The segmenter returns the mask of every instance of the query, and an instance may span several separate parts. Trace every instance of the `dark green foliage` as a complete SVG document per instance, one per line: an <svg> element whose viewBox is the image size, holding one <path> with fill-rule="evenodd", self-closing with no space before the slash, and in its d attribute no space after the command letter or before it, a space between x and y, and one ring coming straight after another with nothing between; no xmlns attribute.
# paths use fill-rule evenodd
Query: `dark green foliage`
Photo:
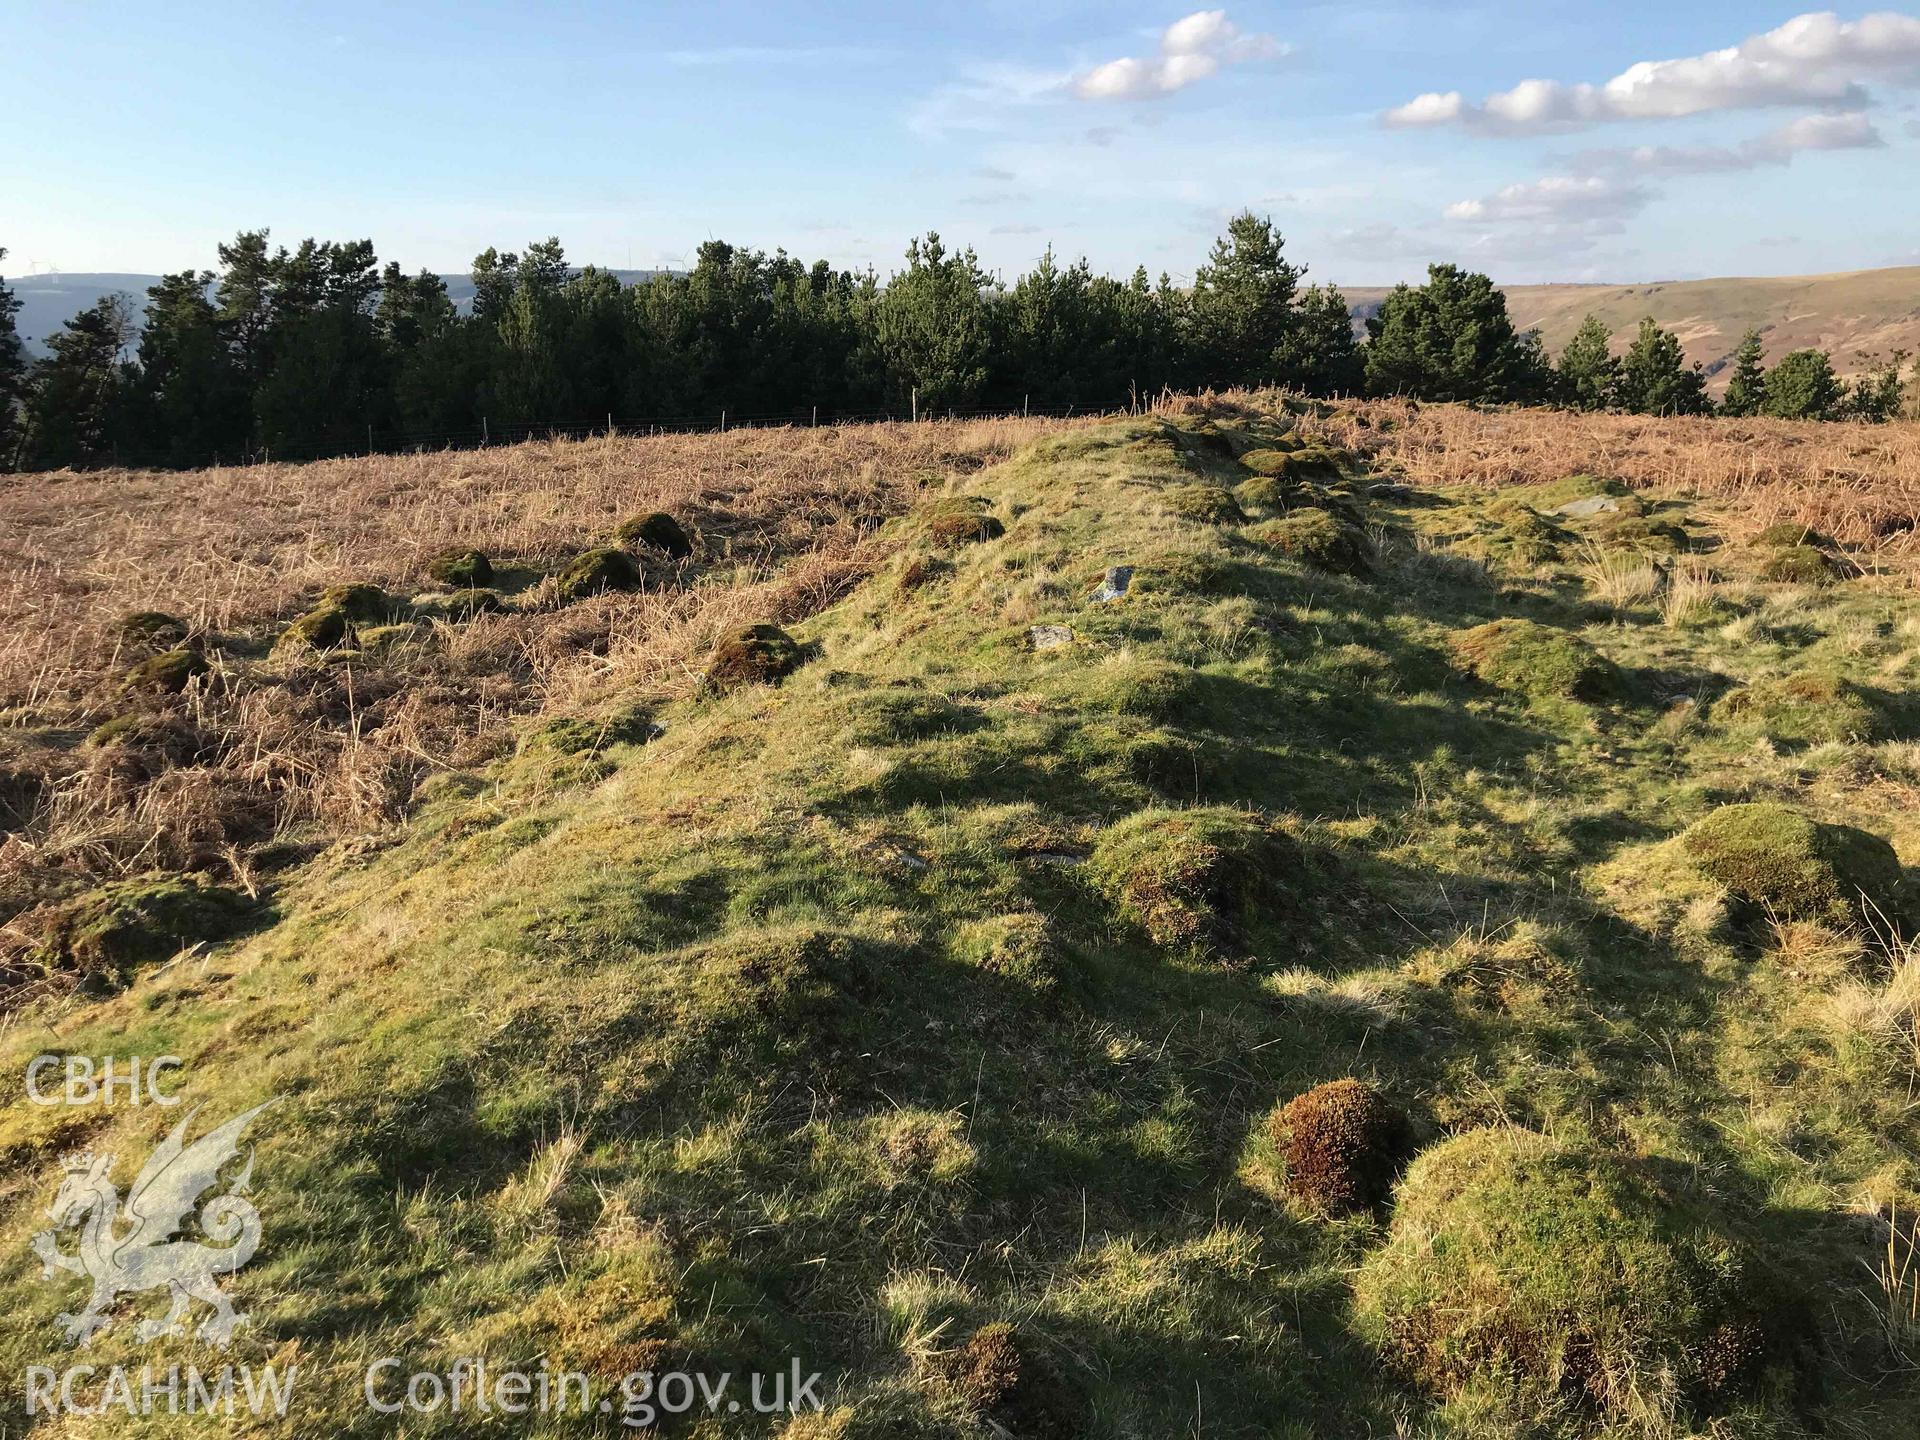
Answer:
<svg viewBox="0 0 1920 1440"><path fill-rule="evenodd" d="M1315 284L1300 293L1293 320L1275 348L1274 363L1283 383L1316 396L1342 396L1360 394L1365 384L1364 360L1354 333L1350 307L1343 293L1336 286Z"/></svg>
<svg viewBox="0 0 1920 1440"><path fill-rule="evenodd" d="M1217 240L1207 261L1196 270L1189 298L1189 333L1197 383L1218 388L1238 384L1276 382L1296 378L1281 372L1298 323L1293 301L1301 272L1284 258L1284 241L1269 220L1244 211L1229 220L1227 234ZM1325 302L1316 299L1317 311Z"/></svg>
<svg viewBox="0 0 1920 1440"><path fill-rule="evenodd" d="M1453 641L1454 652L1464 667L1488 684L1536 698L1561 698L1593 701L1606 698L1614 688L1614 668L1577 636L1526 619L1511 618L1494 621L1458 634Z"/></svg>
<svg viewBox="0 0 1920 1440"><path fill-rule="evenodd" d="M1604 410L1614 403L1621 380L1621 362L1610 353L1611 333L1598 316L1589 314L1562 352L1555 373L1557 395L1562 402L1576 409L1588 411Z"/></svg>
<svg viewBox="0 0 1920 1440"><path fill-rule="evenodd" d="M1681 848L1695 866L1742 904L1780 919L1818 919L1841 924L1895 914L1902 870L1892 847L1878 837L1851 826L1818 822L1782 804L1760 802L1723 806L1689 828L1681 837Z"/></svg>
<svg viewBox="0 0 1920 1440"><path fill-rule="evenodd" d="M1643 414L1662 416L1702 414L1708 411L1705 373L1698 365L1687 367L1679 339L1647 317L1642 320L1639 331L1623 362L1617 389L1619 402L1624 408Z"/></svg>
<svg viewBox="0 0 1920 1440"><path fill-rule="evenodd" d="M1540 361L1537 345L1529 345L1517 334L1507 313L1505 298L1488 277L1449 265L1430 265L1428 282L1421 287L1397 286L1384 301L1379 314L1367 322L1366 379L1373 394L1411 396L1422 399L1489 402L1526 400L1541 396L1551 380Z"/></svg>
<svg viewBox="0 0 1920 1440"><path fill-rule="evenodd" d="M20 462L24 468L43 469L108 465L115 460L117 443L127 432L135 374L126 356L135 327L124 295L109 295L66 322L61 331L47 340L48 355L33 367L26 407Z"/></svg>
<svg viewBox="0 0 1920 1440"><path fill-rule="evenodd" d="M917 392L919 404L930 409L974 405L988 382L991 338L988 313L981 293L989 283L970 248L949 255L936 232L909 242L906 269L892 277L875 306L875 341L896 386L896 402L906 402Z"/></svg>
<svg viewBox="0 0 1920 1440"><path fill-rule="evenodd" d="M1784 419L1820 420L1833 418L1843 397L1842 387L1825 352L1812 349L1802 349L1785 355L1766 375L1761 414Z"/></svg>
<svg viewBox="0 0 1920 1440"><path fill-rule="evenodd" d="M439 553L428 564L428 575L441 584L460 589L471 589L489 584L494 576L494 568L489 558L481 551L456 547Z"/></svg>
<svg viewBox="0 0 1920 1440"><path fill-rule="evenodd" d="M160 693L178 693L185 690L193 678L207 672L210 668L203 655L194 650L181 648L166 651L143 660L128 671L123 682L124 689Z"/></svg>
<svg viewBox="0 0 1920 1440"><path fill-rule="evenodd" d="M1673 1393L1684 1408L1709 1411L1734 1400L1790 1391L1794 1326L1802 1321L1772 1293L1759 1258L1723 1221L1634 1160L1505 1126L1471 1131L1424 1152L1402 1182L1389 1241L1365 1260L1355 1285L1359 1314L1392 1362L1410 1378L1443 1398L1472 1393L1518 1423L1551 1416L1568 1424L1591 1418L1631 1423L1648 1395ZM1755 1340L1742 1364L1728 1365L1731 1327L1749 1327Z"/></svg>
<svg viewBox="0 0 1920 1440"><path fill-rule="evenodd" d="M167 959L185 945L228 938L242 928L256 907L246 896L191 876L157 875L106 884L56 908L42 934L37 958L50 968L73 970L88 975L124 979L133 969Z"/></svg>
<svg viewBox="0 0 1920 1440"><path fill-rule="evenodd" d="M1860 375L1848 386L1837 411L1842 417L1873 423L1885 423L1902 417L1906 410L1904 370L1909 356L1907 351L1897 350Z"/></svg>
<svg viewBox="0 0 1920 1440"><path fill-rule="evenodd" d="M14 468L17 433L17 408L26 393L29 368L24 346L18 335L16 319L20 303L0 274L0 471ZM4 261L7 251L0 246L0 261Z"/></svg>
<svg viewBox="0 0 1920 1440"><path fill-rule="evenodd" d="M556 578L555 597L564 604L609 591L631 591L640 588L644 578L641 568L624 550L602 547L583 552L567 565Z"/></svg>
<svg viewBox="0 0 1920 1440"><path fill-rule="evenodd" d="M1730 417L1750 417L1761 413L1765 398L1765 385L1762 338L1758 330L1749 329L1743 336L1733 356L1731 377L1720 407L1720 413Z"/></svg>
<svg viewBox="0 0 1920 1440"><path fill-rule="evenodd" d="M1388 1200L1393 1182L1413 1151L1408 1117L1370 1085L1348 1078L1317 1085L1275 1110L1269 1118L1269 1130L1287 1165L1286 1183L1289 1191L1315 1209L1336 1215L1376 1209Z"/></svg>
<svg viewBox="0 0 1920 1440"><path fill-rule="evenodd" d="M1339 573L1364 576L1372 567L1372 548L1363 530L1324 509L1303 509L1261 525L1249 532L1254 540L1304 564Z"/></svg>
<svg viewBox="0 0 1920 1440"><path fill-rule="evenodd" d="M688 558L693 552L693 543L683 527L671 516L661 512L654 512L644 516L631 518L622 522L615 532L616 537L624 546L645 545L676 559Z"/></svg>
<svg viewBox="0 0 1920 1440"><path fill-rule="evenodd" d="M722 637L715 647L707 667L706 682L709 689L721 692L749 684L777 682L798 667L804 658L804 652L792 636L778 626L764 623L743 627Z"/></svg>

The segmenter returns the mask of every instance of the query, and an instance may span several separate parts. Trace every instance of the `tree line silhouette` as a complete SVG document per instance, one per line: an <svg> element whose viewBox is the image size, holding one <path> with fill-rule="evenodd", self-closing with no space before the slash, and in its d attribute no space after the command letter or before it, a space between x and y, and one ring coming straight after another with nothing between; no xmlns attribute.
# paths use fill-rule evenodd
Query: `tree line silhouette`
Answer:
<svg viewBox="0 0 1920 1440"><path fill-rule="evenodd" d="M707 241L690 270L625 283L608 270L570 265L558 239L474 258L472 306L461 311L438 275L381 265L370 240L272 247L263 229L218 246L219 269L168 274L150 289L138 320L127 296L110 294L69 320L30 361L14 328L18 302L0 280L0 465L23 470L127 464L188 467L267 456L295 459L453 443L548 429L576 432L634 416L664 422L827 421L884 414L1119 408L1165 390L1279 385L1318 395L1399 394L1432 400L1555 404L1673 414L1707 412L1706 376L1650 318L1624 357L1611 355L1607 327L1591 315L1555 365L1536 332L1515 330L1502 292L1484 275L1436 264L1423 285L1395 287L1358 340L1344 295L1332 285L1307 285L1269 218L1236 215L1186 287L1138 268L1124 281L1046 255L1008 286L985 274L972 249L949 250L935 232L909 242L903 267L888 277ZM1763 372L1757 334L1736 355L1730 412L1888 419L1901 408L1903 354L1847 387L1819 351L1798 352Z"/></svg>

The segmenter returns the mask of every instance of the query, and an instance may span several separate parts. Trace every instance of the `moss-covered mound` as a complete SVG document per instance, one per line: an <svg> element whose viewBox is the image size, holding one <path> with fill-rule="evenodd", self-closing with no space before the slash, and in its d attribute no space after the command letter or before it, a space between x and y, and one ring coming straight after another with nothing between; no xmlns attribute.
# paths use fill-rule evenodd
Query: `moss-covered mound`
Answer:
<svg viewBox="0 0 1920 1440"><path fill-rule="evenodd" d="M349 640L353 627L345 611L337 606L323 605L294 619L275 641L275 649L289 651L307 649L318 651L332 650Z"/></svg>
<svg viewBox="0 0 1920 1440"><path fill-rule="evenodd" d="M993 1433L1042 1440L1074 1440L1084 1433L1086 1400L1040 1348L1031 1344L1010 1324L995 1322L978 1328L960 1348L937 1357L934 1367L943 1381L974 1414L991 1424Z"/></svg>
<svg viewBox="0 0 1920 1440"><path fill-rule="evenodd" d="M1594 702L1608 697L1616 686L1615 668L1577 636L1528 620L1510 617L1476 627L1452 637L1452 649L1463 667L1488 684L1537 698L1566 698Z"/></svg>
<svg viewBox="0 0 1920 1440"><path fill-rule="evenodd" d="M1516 565L1531 566L1543 564L1560 557L1563 547L1571 538L1567 531L1551 522L1530 507L1514 502L1499 509L1500 524L1483 541L1488 554Z"/></svg>
<svg viewBox="0 0 1920 1440"><path fill-rule="evenodd" d="M200 753L204 742L200 733L192 724L176 715L134 711L109 718L93 729L83 743L87 748L99 750L119 747L129 751L146 752L176 764L186 764Z"/></svg>
<svg viewBox="0 0 1920 1440"><path fill-rule="evenodd" d="M165 651L182 647L189 637L189 627L183 620L159 611L138 611L126 615L119 624L119 633L124 644L137 649Z"/></svg>
<svg viewBox="0 0 1920 1440"><path fill-rule="evenodd" d="M1834 671L1806 671L1760 681L1730 692L1717 705L1717 714L1734 726L1757 731L1775 739L1816 744L1837 741L1874 741L1889 738L1886 718L1865 689Z"/></svg>
<svg viewBox="0 0 1920 1440"><path fill-rule="evenodd" d="M1183 810L1146 809L1107 829L1097 842L1087 870L1091 883L1115 906L1121 917L1158 945L1171 949L1244 945L1248 927L1285 911L1304 880L1304 860L1296 843L1260 816L1229 808L1214 807Z"/></svg>
<svg viewBox="0 0 1920 1440"><path fill-rule="evenodd" d="M123 679L123 689L159 693L178 693L185 690L194 677L205 673L211 668L204 656L195 650L180 647L149 657L130 668Z"/></svg>
<svg viewBox="0 0 1920 1440"><path fill-rule="evenodd" d="M1776 549L1761 570L1761 579L1784 583L1826 586L1848 574L1848 567L1833 555L1812 545L1801 544Z"/></svg>
<svg viewBox="0 0 1920 1440"><path fill-rule="evenodd" d="M1239 458L1242 465L1256 476L1283 477L1291 473L1293 452L1300 447L1291 442L1281 441L1269 446L1265 446L1245 452Z"/></svg>
<svg viewBox="0 0 1920 1440"><path fill-rule="evenodd" d="M488 556L476 549L457 547L440 552L428 562L428 575L441 584L458 589L470 589L489 585L494 577L494 568Z"/></svg>
<svg viewBox="0 0 1920 1440"><path fill-rule="evenodd" d="M1895 915L1902 872L1896 853L1885 840L1852 826L1820 822L1786 806L1768 801L1724 806L1689 827L1680 838L1680 849L1694 866L1743 905L1783 919L1819 919L1841 924L1871 916Z"/></svg>
<svg viewBox="0 0 1920 1440"><path fill-rule="evenodd" d="M1476 1412L1545 1426L1524 1433L1562 1433L1559 1424L1627 1422L1625 1433L1646 1433L1631 1423L1648 1412L1711 1413L1743 1401L1762 1407L1791 1388L1794 1312L1769 1292L1753 1254L1717 1219L1657 1179L1651 1167L1612 1154L1562 1145L1530 1132L1501 1128L1473 1131L1430 1149L1414 1162L1400 1187L1389 1241L1366 1260L1355 1283L1358 1315L1397 1368L1441 1397L1472 1396Z"/></svg>
<svg viewBox="0 0 1920 1440"><path fill-rule="evenodd" d="M1005 534L1004 524L992 514L986 500L977 497L955 496L936 501L923 509L920 518L925 533L933 543L944 548L956 548L963 545L994 540Z"/></svg>
<svg viewBox="0 0 1920 1440"><path fill-rule="evenodd" d="M51 914L41 932L39 959L51 968L73 970L84 974L123 977L139 966L165 960L186 945L229 938L247 924L257 907L247 896L191 876L155 875L106 884L64 903Z"/></svg>
<svg viewBox="0 0 1920 1440"><path fill-rule="evenodd" d="M1618 514L1602 518L1590 532L1597 542L1609 548L1633 550L1642 552L1672 554L1684 553L1691 548L1691 539L1683 528L1673 523L1650 519L1641 515Z"/></svg>
<svg viewBox="0 0 1920 1440"><path fill-rule="evenodd" d="M449 619L460 621L470 620L479 615L500 612L505 608L503 599L497 591L483 588L466 588L448 592L438 607Z"/></svg>
<svg viewBox="0 0 1920 1440"><path fill-rule="evenodd" d="M340 611L354 624L381 624L395 620L403 607L380 586L358 583L348 583L329 587L321 592L317 608L322 609L332 608Z"/></svg>
<svg viewBox="0 0 1920 1440"><path fill-rule="evenodd" d="M1289 450L1276 447L1253 450L1239 457L1241 464L1258 475L1295 480L1332 480L1341 475L1344 467L1352 463L1353 457L1345 452L1324 447L1303 445Z"/></svg>
<svg viewBox="0 0 1920 1440"><path fill-rule="evenodd" d="M1548 511L1579 502L1611 498L1625 502L1634 499L1631 489L1622 481L1589 473L1576 473L1560 480L1528 488L1526 492L1527 502L1537 509Z"/></svg>
<svg viewBox="0 0 1920 1440"><path fill-rule="evenodd" d="M1372 568L1372 548L1363 531L1325 510L1308 508L1260 525L1248 532L1255 541L1293 559L1317 568L1348 575L1366 575Z"/></svg>
<svg viewBox="0 0 1920 1440"><path fill-rule="evenodd" d="M1010 912L967 922L956 931L950 948L955 957L986 972L1033 991L1046 992L1056 988L1063 969L1063 955L1054 923L1038 912Z"/></svg>
<svg viewBox="0 0 1920 1440"><path fill-rule="evenodd" d="M1247 519L1231 492L1221 486L1208 483L1196 483L1172 487L1163 494L1163 502L1170 513L1186 519L1208 524L1242 524Z"/></svg>
<svg viewBox="0 0 1920 1440"><path fill-rule="evenodd" d="M1141 716L1153 719L1174 719L1193 705L1198 677L1191 668L1175 662L1128 656L1114 658L1089 668L1077 689L1077 697L1087 709L1108 714Z"/></svg>
<svg viewBox="0 0 1920 1440"><path fill-rule="evenodd" d="M1807 546L1828 551L1836 547L1831 537L1809 526L1796 522L1779 522L1768 526L1756 534L1750 543L1757 548L1770 550L1789 549Z"/></svg>
<svg viewBox="0 0 1920 1440"><path fill-rule="evenodd" d="M693 542L686 531L674 517L663 512L654 512L646 515L627 519L617 527L614 535L625 546L645 545L675 559L682 559L693 555Z"/></svg>
<svg viewBox="0 0 1920 1440"><path fill-rule="evenodd" d="M804 657L802 649L794 638L778 626L762 623L739 628L722 637L714 648L707 667L706 682L709 690L724 691L748 684L776 682L796 669Z"/></svg>
<svg viewBox="0 0 1920 1440"><path fill-rule="evenodd" d="M640 565L625 551L609 547L600 547L583 552L567 565L555 579L556 597L565 604L609 591L632 591L640 588L644 577Z"/></svg>
<svg viewBox="0 0 1920 1440"><path fill-rule="evenodd" d="M1268 1128L1287 1165L1287 1189L1315 1209L1337 1215L1374 1209L1387 1202L1394 1180L1411 1155L1411 1133L1406 1116L1371 1085L1348 1078L1319 1084L1273 1111Z"/></svg>

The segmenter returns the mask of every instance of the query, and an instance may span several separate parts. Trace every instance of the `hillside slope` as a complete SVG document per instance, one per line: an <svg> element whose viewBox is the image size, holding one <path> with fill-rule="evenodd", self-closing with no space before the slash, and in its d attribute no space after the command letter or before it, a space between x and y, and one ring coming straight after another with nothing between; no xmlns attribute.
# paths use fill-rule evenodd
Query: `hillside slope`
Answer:
<svg viewBox="0 0 1920 1440"><path fill-rule="evenodd" d="M1869 1278L1920 1189L1913 1025L1920 963L1887 935L1908 902L1881 836L1914 858L1918 635L1885 555L1756 542L1755 506L1583 480L1524 488L1400 485L1405 409L1293 414L1278 402L1067 429L921 492L871 539L872 578L747 646L718 645L703 683L627 683L586 716L522 720L514 754L440 772L404 832L333 848L290 876L255 935L30 1002L0 1039L0 1065L18 1075L35 1053L181 1056L179 1092L211 1122L267 1102L250 1175L266 1238L229 1287L250 1319L227 1358L300 1367L296 1402L261 1434L399 1434L361 1391L378 1356L445 1373L461 1358L578 1370L604 1395L634 1372L821 1372L824 1412L777 1418L723 1409L678 1433L804 1437L1482 1434L1906 1434L1920 1421L1913 1344ZM122 1182L179 1117L169 1110L13 1104L0 1114L0 1370L68 1362L55 1325L85 1287L42 1278L31 1247L75 1145L115 1153ZM1346 1132L1313 1149L1295 1096L1354 1077L1394 1116L1358 1204L1341 1200ZM1727 870L1690 828L1744 801L1780 806L1822 846ZM205 1343L135 1335L155 1296L122 1307L84 1356L96 1364L211 1363ZM406 1415L408 1435L617 1433L613 1416L459 1415ZM382 654L365 633L325 658L236 658L378 679ZM0 1402L9 1433L104 1433L84 1420L32 1417L11 1391ZM112 1434L205 1433L165 1414L112 1422ZM531 575L506 601L566 609ZM410 643L447 647L458 625L442 622Z"/></svg>
<svg viewBox="0 0 1920 1440"><path fill-rule="evenodd" d="M1854 374L1896 351L1920 354L1920 267L1903 267L1808 276L1721 278L1622 286L1580 284L1503 286L1516 326L1540 329L1550 351L1557 355L1588 313L1599 315L1612 332L1617 352L1629 345L1643 317L1650 316L1680 337L1688 360L1700 362L1718 377L1748 327L1761 330L1769 365L1796 348L1828 350L1840 374ZM1375 313L1388 289L1358 286L1345 292L1358 318Z"/></svg>

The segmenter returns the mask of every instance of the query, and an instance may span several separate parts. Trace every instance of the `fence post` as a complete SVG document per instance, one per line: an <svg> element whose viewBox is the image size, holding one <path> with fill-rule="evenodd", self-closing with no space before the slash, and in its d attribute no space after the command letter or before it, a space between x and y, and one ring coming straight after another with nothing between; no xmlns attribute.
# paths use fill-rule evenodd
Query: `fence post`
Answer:
<svg viewBox="0 0 1920 1440"><path fill-rule="evenodd" d="M1023 394L1022 412L1022 419L1028 418L1030 396Z"/></svg>
<svg viewBox="0 0 1920 1440"><path fill-rule="evenodd" d="M727 419L727 411L723 408L720 418L720 432L724 434L727 427L726 423Z"/></svg>
<svg viewBox="0 0 1920 1440"><path fill-rule="evenodd" d="M373 438L373 427L369 421L367 428L368 442L368 454L371 459L374 451Z"/></svg>
<svg viewBox="0 0 1920 1440"><path fill-rule="evenodd" d="M817 403L812 406L811 423L812 427L817 427L818 420L817 417Z"/></svg>
<svg viewBox="0 0 1920 1440"><path fill-rule="evenodd" d="M609 438L614 434L614 427L613 418L609 411L607 414L607 427Z"/></svg>
<svg viewBox="0 0 1920 1440"><path fill-rule="evenodd" d="M488 422L487 417L483 416L482 421L482 428L483 436L482 445L484 449L489 444Z"/></svg>
<svg viewBox="0 0 1920 1440"><path fill-rule="evenodd" d="M918 396L917 385L911 390L911 418L914 423L917 423L918 415Z"/></svg>

